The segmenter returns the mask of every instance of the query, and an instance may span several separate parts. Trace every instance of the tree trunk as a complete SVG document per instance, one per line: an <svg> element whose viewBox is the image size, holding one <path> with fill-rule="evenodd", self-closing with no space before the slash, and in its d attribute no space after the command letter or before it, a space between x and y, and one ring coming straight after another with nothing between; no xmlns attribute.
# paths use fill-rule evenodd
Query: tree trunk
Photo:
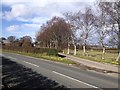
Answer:
<svg viewBox="0 0 120 90"><path fill-rule="evenodd" d="M74 55L76 55L76 45L74 45Z"/></svg>
<svg viewBox="0 0 120 90"><path fill-rule="evenodd" d="M55 42L55 49L57 49L57 46Z"/></svg>
<svg viewBox="0 0 120 90"><path fill-rule="evenodd" d="M74 40L72 36L72 41L74 48L74 55L76 55L76 45Z"/></svg>
<svg viewBox="0 0 120 90"><path fill-rule="evenodd" d="M49 43L48 41L47 44L47 48L50 48Z"/></svg>
<svg viewBox="0 0 120 90"><path fill-rule="evenodd" d="M105 47L103 47L103 52L102 59L105 59Z"/></svg>
<svg viewBox="0 0 120 90"><path fill-rule="evenodd" d="M120 61L120 51L116 60L116 61Z"/></svg>
<svg viewBox="0 0 120 90"><path fill-rule="evenodd" d="M116 61L119 61L120 59L120 19L119 19L118 23L119 27L118 25L119 29L118 36L118 50L119 54Z"/></svg>
<svg viewBox="0 0 120 90"><path fill-rule="evenodd" d="M118 39L118 50L119 54L116 60L116 61L120 61L120 20L119 23L118 22L119 26Z"/></svg>
<svg viewBox="0 0 120 90"><path fill-rule="evenodd" d="M59 48L58 47L58 41L56 39L55 44L55 49Z"/></svg>
<svg viewBox="0 0 120 90"><path fill-rule="evenodd" d="M51 43L51 39L50 41L50 49L52 45Z"/></svg>
<svg viewBox="0 0 120 90"><path fill-rule="evenodd" d="M85 55L86 51L86 47L87 46L83 45L83 55Z"/></svg>
<svg viewBox="0 0 120 90"><path fill-rule="evenodd" d="M119 54L116 60L117 61L119 61L120 59L120 17L118 17L118 22L117 20L118 26L118 31L119 29L118 36L118 52ZM120 0L118 3L118 10L120 10L120 6L119 8ZM120 16L120 13L118 13L118 16Z"/></svg>
<svg viewBox="0 0 120 90"><path fill-rule="evenodd" d="M64 54L64 49L63 52Z"/></svg>
<svg viewBox="0 0 120 90"><path fill-rule="evenodd" d="M67 54L71 53L70 52L70 48L69 50L70 44L68 42L68 49Z"/></svg>

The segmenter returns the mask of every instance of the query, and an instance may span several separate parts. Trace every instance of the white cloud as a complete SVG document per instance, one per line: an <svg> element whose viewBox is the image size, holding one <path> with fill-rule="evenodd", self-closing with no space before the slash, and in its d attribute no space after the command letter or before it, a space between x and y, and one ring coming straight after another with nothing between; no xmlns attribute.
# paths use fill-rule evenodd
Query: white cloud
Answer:
<svg viewBox="0 0 120 90"><path fill-rule="evenodd" d="M14 5L15 4L23 3L23 4L31 4L33 6L39 5L39 6L45 6L49 2L49 0L29 0L29 1L28 0L2 0L2 3L7 5ZM50 1L51 1L51 0Z"/></svg>
<svg viewBox="0 0 120 90"><path fill-rule="evenodd" d="M21 17L17 17L16 20L19 21L25 22L29 22L29 20Z"/></svg>
<svg viewBox="0 0 120 90"><path fill-rule="evenodd" d="M97 0L83 0L85 1L81 0L2 0L2 3L9 5L13 4L22 3L29 3L27 2L32 3L37 3L35 4L41 3L42 6L48 3L53 2L93 2ZM109 1L110 1L111 0L109 0ZM114 0L114 1L115 1L116 0Z"/></svg>
<svg viewBox="0 0 120 90"><path fill-rule="evenodd" d="M30 35L31 37L35 37L36 33L40 28L40 25L38 24L24 24L20 25L14 25L8 26L5 30L7 34L8 32L9 36L12 35L21 37L26 35Z"/></svg>
<svg viewBox="0 0 120 90"><path fill-rule="evenodd" d="M30 12L30 7L29 9L26 5L22 4L15 4L17 5L12 5L11 8L12 8L11 11L5 11L4 16L4 18L8 20L12 20L13 18L20 17L20 16L27 17L29 14L30 16L31 10Z"/></svg>
<svg viewBox="0 0 120 90"><path fill-rule="evenodd" d="M30 20L29 21L33 22L31 23L40 24L44 23L48 20L50 19L46 17L36 17L34 18L33 18Z"/></svg>
<svg viewBox="0 0 120 90"><path fill-rule="evenodd" d="M7 26L6 31L11 32L13 32L17 30L19 26L17 25L13 25L8 27Z"/></svg>
<svg viewBox="0 0 120 90"><path fill-rule="evenodd" d="M59 1L51 0L53 1L49 0L44 0L46 1L42 0L41 1L37 0L38 1L34 0L36 1L30 0L30 1L26 3L26 1L20 0L16 1L18 0L10 0L10 4L7 0L4 0L3 3L5 4L9 3L11 8L11 11L8 11L4 12L4 18L8 20L13 20L11 19L17 18L18 20L25 21L29 18L34 20L37 21L38 20L35 20L37 17L44 17L51 18L51 16L62 16L62 14L68 11L77 11L85 7L84 6L85 3L81 2L82 3L80 6L80 0L79 0L78 4L77 2L74 1L76 0L66 0L68 1L64 0L63 2ZM42 3L43 3L45 4L41 6ZM22 3L23 2L25 3Z"/></svg>
<svg viewBox="0 0 120 90"><path fill-rule="evenodd" d="M58 12L55 12L51 14L51 18L55 16L62 17L64 17L62 13Z"/></svg>
<svg viewBox="0 0 120 90"><path fill-rule="evenodd" d="M24 29L26 32L26 29L29 33L30 29L32 31L39 30L40 26L39 24L24 24L20 25L12 25L7 27L6 30L6 31L10 32L14 32L12 33L17 32L23 31L24 33Z"/></svg>
<svg viewBox="0 0 120 90"><path fill-rule="evenodd" d="M20 26L22 27L20 28L26 28L24 29L29 28L38 28L39 30L40 25L38 24L24 24ZM31 30L33 29L29 29L27 30Z"/></svg>
<svg viewBox="0 0 120 90"><path fill-rule="evenodd" d="M81 9L85 7L84 3L81 4L82 0L63 0L65 1L61 0L28 0L30 1L26 0L2 0L2 4L4 5L8 5L11 8L10 11L2 11L3 15L3 19L5 19L12 22L12 20L17 21L16 23L18 24L18 25L14 25L7 27L7 29L6 30L11 33L19 33L17 32L21 33L21 35L27 34L31 35L32 33L32 36L36 34L34 33L40 29L40 25L43 25L41 24L46 23L46 21L50 19L54 16L58 16L63 17L63 15L62 14L68 11L72 11L74 12L79 10L83 10ZM26 24L19 25L20 24L18 22L22 23L22 22L26 23ZM31 24L27 24L27 23L33 23ZM84 0L87 1L89 0Z"/></svg>
<svg viewBox="0 0 120 90"><path fill-rule="evenodd" d="M46 17L38 17L30 18L26 19L26 18L19 17L15 19L19 20L17 21L27 22L25 23L30 22L33 24L38 24L40 25L47 22L45 21L48 21L50 19Z"/></svg>
<svg viewBox="0 0 120 90"><path fill-rule="evenodd" d="M50 16L50 14L55 11L53 9L51 13L49 12L47 11L49 10L51 10L45 7L41 8L42 7L31 7L30 5L20 4L14 4L16 5L11 5L11 11L4 11L3 14L3 18L9 21L13 19L16 19L21 21L25 21L25 23L27 19L32 19L36 21L35 19L39 17L43 17L44 15L44 17L49 16Z"/></svg>

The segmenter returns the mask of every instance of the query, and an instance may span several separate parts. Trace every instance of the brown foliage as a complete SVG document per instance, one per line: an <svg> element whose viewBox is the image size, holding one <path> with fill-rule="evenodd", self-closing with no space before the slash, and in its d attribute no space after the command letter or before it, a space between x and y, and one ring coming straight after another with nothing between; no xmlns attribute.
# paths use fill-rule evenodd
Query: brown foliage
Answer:
<svg viewBox="0 0 120 90"><path fill-rule="evenodd" d="M54 46L52 47L56 47L56 49L61 49L65 46L62 46L66 43L67 43L69 37L70 37L69 33L70 35L70 31L69 26L65 21L63 18L55 17L53 17L50 21L49 20L45 26L45 24L42 26L40 31L38 32L36 37L37 41L39 41L43 43L45 47L50 47L50 43Z"/></svg>

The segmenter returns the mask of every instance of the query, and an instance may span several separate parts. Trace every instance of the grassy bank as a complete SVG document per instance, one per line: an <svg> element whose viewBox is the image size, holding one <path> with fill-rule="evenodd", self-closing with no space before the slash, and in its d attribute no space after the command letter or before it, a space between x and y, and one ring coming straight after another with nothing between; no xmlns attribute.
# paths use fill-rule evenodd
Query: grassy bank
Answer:
<svg viewBox="0 0 120 90"><path fill-rule="evenodd" d="M71 51L72 53L69 54L72 55L76 57L90 60L104 63L108 63L116 65L120 65L120 62L116 61L116 59L118 55L117 51L113 50L110 52L106 52L104 56L106 56L104 58L106 59L102 59L102 54L103 56L102 51L92 50L88 50L87 49L86 54L84 57L83 52L82 50L77 51L77 55L73 55L73 51L72 49ZM67 52L66 50L65 53ZM116 52L116 53L115 54L115 52Z"/></svg>
<svg viewBox="0 0 120 90"><path fill-rule="evenodd" d="M76 64L76 63L70 60L62 58L57 56L51 55L50 56L45 54L41 54L31 53L22 52L16 51L7 50L3 50L3 52L9 52L19 54L33 57L46 59L49 60L57 62L59 62L67 64Z"/></svg>

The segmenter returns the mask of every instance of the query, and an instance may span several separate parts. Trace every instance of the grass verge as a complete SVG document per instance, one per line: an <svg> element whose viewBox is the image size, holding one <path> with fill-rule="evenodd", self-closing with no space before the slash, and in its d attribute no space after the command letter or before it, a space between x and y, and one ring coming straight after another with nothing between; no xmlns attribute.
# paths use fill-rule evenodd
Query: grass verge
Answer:
<svg viewBox="0 0 120 90"><path fill-rule="evenodd" d="M118 61L113 61L105 59L104 60L102 59L98 59L91 57L83 56L77 55L73 55L76 57L86 59L98 62L107 63L115 65L120 65L120 62Z"/></svg>
<svg viewBox="0 0 120 90"><path fill-rule="evenodd" d="M46 59L49 60L63 63L68 64L77 64L75 62L68 59L63 58L56 56L50 55L50 56L45 54L41 54L31 53L21 52L17 51L5 50L1 50L4 52L9 52L19 54L33 57Z"/></svg>
<svg viewBox="0 0 120 90"><path fill-rule="evenodd" d="M73 53L70 53L70 55L80 58L86 59L98 62L107 63L115 65L120 65L120 61L116 61L116 59L118 55L117 50L111 50L111 53L106 50L105 57L104 58L106 59L102 59L102 51L94 50L86 50L86 56L83 55L83 50L78 50L77 53L77 55L73 55ZM65 50L65 53L67 53L67 50ZM72 49L71 52L74 52Z"/></svg>

